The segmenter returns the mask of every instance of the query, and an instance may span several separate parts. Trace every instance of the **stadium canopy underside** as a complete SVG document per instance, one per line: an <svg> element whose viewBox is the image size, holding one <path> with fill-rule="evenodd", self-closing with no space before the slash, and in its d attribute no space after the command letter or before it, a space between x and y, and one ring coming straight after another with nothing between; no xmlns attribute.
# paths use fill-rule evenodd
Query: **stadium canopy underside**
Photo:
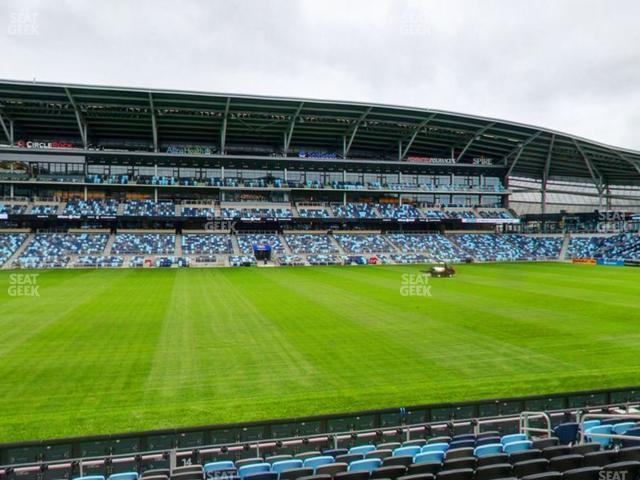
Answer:
<svg viewBox="0 0 640 480"><path fill-rule="evenodd" d="M390 162L403 162L417 158L449 158L458 163L471 163L478 159L491 159L494 165L502 165L504 176L537 179L544 185L551 179L587 182L603 193L609 185L640 185L640 152L611 146L564 133L519 123L437 110L351 102L131 88L91 86L2 80L0 84L0 143L14 145L20 139L73 138L80 149L94 149L114 139L148 145L151 152L163 153L162 146L172 144L211 145L217 155L246 155L284 157L296 157L304 149L335 153L338 159Z"/></svg>

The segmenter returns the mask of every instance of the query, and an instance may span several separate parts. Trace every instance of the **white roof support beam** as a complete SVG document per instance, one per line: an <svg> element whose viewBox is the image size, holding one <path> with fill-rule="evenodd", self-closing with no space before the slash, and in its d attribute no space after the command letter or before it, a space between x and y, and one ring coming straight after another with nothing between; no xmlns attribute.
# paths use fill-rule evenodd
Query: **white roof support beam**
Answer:
<svg viewBox="0 0 640 480"><path fill-rule="evenodd" d="M158 145L158 129L157 122L156 113L154 105L152 93L150 92L148 93L150 109L152 125L152 130L153 142L154 152L159 152Z"/></svg>
<svg viewBox="0 0 640 480"><path fill-rule="evenodd" d="M7 139L12 146L14 144L13 125L13 121L9 119L3 112L4 111L0 110L0 125ZM7 127L7 123L9 124Z"/></svg>
<svg viewBox="0 0 640 480"><path fill-rule="evenodd" d="M229 113L230 107L231 97L227 97L227 101L226 101L221 130L220 133L220 153L224 155L226 148L226 138L227 124Z"/></svg>
<svg viewBox="0 0 640 480"><path fill-rule="evenodd" d="M552 134L551 137L548 152L543 171L542 180L542 191L546 191L551 163L553 150L555 141L555 134Z"/></svg>
<svg viewBox="0 0 640 480"><path fill-rule="evenodd" d="M602 185L603 181L602 177L598 171L579 144L575 139L572 139L573 143L583 159L586 165L595 186L599 193L601 194L603 189Z"/></svg>
<svg viewBox="0 0 640 480"><path fill-rule="evenodd" d="M475 140L479 139L480 136L495 125L495 122L491 122L477 131L467 143L461 152L456 159L457 164L470 147Z"/></svg>
<svg viewBox="0 0 640 480"><path fill-rule="evenodd" d="M519 146L514 149L508 154L504 157L505 161L514 153L516 153L516 156L510 166L506 175L508 178L512 173L522 154L526 147L538 137L542 132L538 131Z"/></svg>
<svg viewBox="0 0 640 480"><path fill-rule="evenodd" d="M418 135L421 130L428 125L428 123L434 119L437 114L433 113L428 118L423 121L416 127L409 140L401 152L399 160L403 160L406 156L408 152Z"/></svg>
<svg viewBox="0 0 640 480"><path fill-rule="evenodd" d="M288 151L296 122L299 117L300 113L304 106L304 102L301 102L298 107L291 119L284 137L284 149L285 155Z"/></svg>
<svg viewBox="0 0 640 480"><path fill-rule="evenodd" d="M368 107L366 111L360 116L351 132L349 139L344 150L344 157L346 157L349 152L358 130L360 126L366 117L372 109L372 107Z"/></svg>
<svg viewBox="0 0 640 480"><path fill-rule="evenodd" d="M85 150L88 146L87 135L87 124L74 99L70 92L69 88L65 87L64 89L69 101L72 106L74 110L80 134L83 144Z"/></svg>

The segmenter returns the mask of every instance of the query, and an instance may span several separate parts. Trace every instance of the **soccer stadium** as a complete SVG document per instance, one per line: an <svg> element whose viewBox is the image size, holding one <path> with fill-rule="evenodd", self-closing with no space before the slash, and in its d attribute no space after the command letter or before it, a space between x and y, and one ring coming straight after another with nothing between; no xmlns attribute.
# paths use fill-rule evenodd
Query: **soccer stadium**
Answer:
<svg viewBox="0 0 640 480"><path fill-rule="evenodd" d="M0 479L5 480L201 480L215 478L247 480L501 480L634 480L640 473L640 388L638 384L638 283L640 271L640 153L542 127L433 109L353 102L0 80L0 279L10 287L0 294L0 378Z"/></svg>

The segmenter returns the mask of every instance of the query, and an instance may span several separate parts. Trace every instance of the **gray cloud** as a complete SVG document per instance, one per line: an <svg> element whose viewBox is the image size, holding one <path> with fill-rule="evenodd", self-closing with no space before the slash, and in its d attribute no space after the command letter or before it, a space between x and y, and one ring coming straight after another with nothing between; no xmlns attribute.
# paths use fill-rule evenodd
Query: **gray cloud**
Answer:
<svg viewBox="0 0 640 480"><path fill-rule="evenodd" d="M436 108L508 119L553 128L615 145L640 149L640 30L636 26L640 13L640 2L629 0L610 1L506 0L461 1L393 0L233 0L146 0L133 2L128 0L3 0L0 6L0 77L4 78L198 90L366 101Z"/></svg>

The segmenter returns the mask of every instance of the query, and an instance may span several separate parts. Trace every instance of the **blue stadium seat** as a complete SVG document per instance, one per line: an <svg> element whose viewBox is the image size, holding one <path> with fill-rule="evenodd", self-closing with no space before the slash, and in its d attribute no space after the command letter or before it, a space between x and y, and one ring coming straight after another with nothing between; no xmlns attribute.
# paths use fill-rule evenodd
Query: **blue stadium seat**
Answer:
<svg viewBox="0 0 640 480"><path fill-rule="evenodd" d="M245 465L238 469L238 477L243 478L248 475L258 473L262 473L269 472L271 467L270 463L259 463L255 464Z"/></svg>
<svg viewBox="0 0 640 480"><path fill-rule="evenodd" d="M590 420L582 422L582 430L585 432L591 428L601 425L601 421L597 419L593 419L595 420Z"/></svg>
<svg viewBox="0 0 640 480"><path fill-rule="evenodd" d="M335 458L331 456L326 455L324 456L318 456L309 458L304 460L303 465L306 468L315 468L322 465L335 462Z"/></svg>
<svg viewBox="0 0 640 480"><path fill-rule="evenodd" d="M607 448L611 443L611 438L605 437L596 436L592 436L592 434L606 434L608 435L612 433L612 425L598 425L585 430L585 440L589 442L595 442L600 444L603 448Z"/></svg>
<svg viewBox="0 0 640 480"><path fill-rule="evenodd" d="M428 444L422 447L420 452L423 453L434 451L441 451L446 452L450 447L451 446L447 443L443 442L438 442L440 443L436 443Z"/></svg>
<svg viewBox="0 0 640 480"><path fill-rule="evenodd" d="M445 453L440 451L441 452L432 452L420 453L414 456L413 461L414 464L417 464L429 462L442 462L445 456Z"/></svg>
<svg viewBox="0 0 640 480"><path fill-rule="evenodd" d="M622 423L617 423L613 425L612 429L612 433L614 434L621 435L625 434L625 432L637 426L635 422L620 422Z"/></svg>
<svg viewBox="0 0 640 480"><path fill-rule="evenodd" d="M579 428L579 424L575 422L566 422L558 425L554 428L554 434L559 440L561 444L567 445L576 441L578 433Z"/></svg>
<svg viewBox="0 0 640 480"><path fill-rule="evenodd" d="M501 438L501 444L504 445L514 442L524 441L528 439L526 435L524 434L509 434L511 435L506 435Z"/></svg>
<svg viewBox="0 0 640 480"><path fill-rule="evenodd" d="M407 455L414 456L419 453L421 452L421 447L417 446L406 446L404 447L396 448L393 452L393 456L400 456ZM435 451L443 451L441 450L436 448Z"/></svg>
<svg viewBox="0 0 640 480"><path fill-rule="evenodd" d="M285 460L276 462L271 465L271 470L279 474L284 471L297 468L303 468L303 461L298 459L291 459L289 460Z"/></svg>
<svg viewBox="0 0 640 480"><path fill-rule="evenodd" d="M516 441L508 443L503 446L503 452L509 454L522 451L531 449L532 445L532 441L524 440L522 441Z"/></svg>
<svg viewBox="0 0 640 480"><path fill-rule="evenodd" d="M350 463L348 468L348 472L355 472L364 471L371 472L375 469L380 467L382 464L382 460L375 458L370 459L358 460Z"/></svg>
<svg viewBox="0 0 640 480"><path fill-rule="evenodd" d="M474 456L478 457L482 457L490 455L498 454L503 452L503 446L499 443L489 444L480 446L475 448L474 452Z"/></svg>
<svg viewBox="0 0 640 480"><path fill-rule="evenodd" d="M233 461L219 461L215 462L206 463L203 468L206 477L209 473L221 472L225 472L236 471L235 466Z"/></svg>
<svg viewBox="0 0 640 480"><path fill-rule="evenodd" d="M362 445L360 446L356 446L349 449L349 454L361 454L363 455L367 453L376 449L375 445Z"/></svg>
<svg viewBox="0 0 640 480"><path fill-rule="evenodd" d="M121 472L123 473L118 473L110 475L107 480L138 480L138 476L139 476L137 472Z"/></svg>

